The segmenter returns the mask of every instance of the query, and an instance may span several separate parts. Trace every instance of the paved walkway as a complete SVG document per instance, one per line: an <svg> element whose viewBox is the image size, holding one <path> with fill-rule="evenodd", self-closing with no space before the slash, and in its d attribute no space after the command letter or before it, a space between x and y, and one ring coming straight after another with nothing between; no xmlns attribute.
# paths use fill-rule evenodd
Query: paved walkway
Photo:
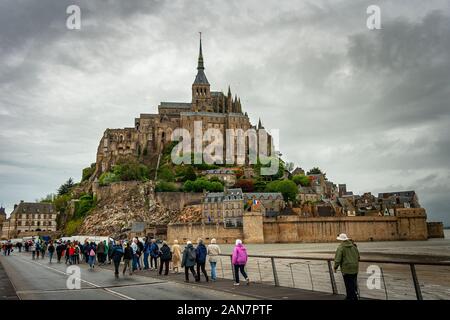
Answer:
<svg viewBox="0 0 450 320"><path fill-rule="evenodd" d="M232 280L219 278L216 282L206 282L202 274L201 282L195 282L191 273L189 284L198 287L204 287L206 288L234 294L246 296L258 299L293 300L344 300L345 296L341 295L334 295L330 293L313 291L301 289L284 287L276 287L271 285L254 282L247 286L244 280L239 286L234 286ZM177 274L170 273L166 276L162 275L160 276L156 270L141 270L134 273L136 275L148 277L180 283L184 283L184 269L181 269L181 272ZM100 267L106 269L111 270L113 277L113 266L108 264ZM121 271L123 266L121 264Z"/></svg>
<svg viewBox="0 0 450 320"><path fill-rule="evenodd" d="M15 290L5 271L1 262L0 263L0 300L18 300Z"/></svg>

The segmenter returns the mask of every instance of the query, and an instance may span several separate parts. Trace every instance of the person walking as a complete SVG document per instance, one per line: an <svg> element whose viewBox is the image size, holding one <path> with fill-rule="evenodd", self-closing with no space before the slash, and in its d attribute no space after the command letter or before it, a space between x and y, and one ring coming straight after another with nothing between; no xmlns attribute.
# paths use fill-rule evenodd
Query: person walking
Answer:
<svg viewBox="0 0 450 320"><path fill-rule="evenodd" d="M124 255L123 257L124 261L124 265L123 274L124 276L127 268L129 269L129 273L130 277L132 275L132 271L131 262L133 259L133 251L131 247L129 242L127 242L124 251Z"/></svg>
<svg viewBox="0 0 450 320"><path fill-rule="evenodd" d="M68 250L69 254L69 263L70 265L75 264L75 244L76 243L72 242Z"/></svg>
<svg viewBox="0 0 450 320"><path fill-rule="evenodd" d="M213 238L207 248L207 253L209 257L209 261L211 270L211 277L212 281L216 281L217 280L216 271L216 267L218 260L218 256L219 256L221 252L220 248L216 243L216 239Z"/></svg>
<svg viewBox="0 0 450 320"><path fill-rule="evenodd" d="M114 244L114 243L112 239L109 239L108 250L108 264L111 264L112 258L112 251ZM123 246L122 247L123 249Z"/></svg>
<svg viewBox="0 0 450 320"><path fill-rule="evenodd" d="M166 241L163 241L163 244L161 248L160 262L159 275L162 275L163 265L165 270L164 275L167 276L169 271L169 266L170 262L172 259L172 254L169 246L168 246Z"/></svg>
<svg viewBox="0 0 450 320"><path fill-rule="evenodd" d="M234 267L235 282L234 285L240 285L239 276L239 272L242 274L245 279L247 283L248 286L250 284L249 279L244 269L248 259L247 251L242 242L239 238L238 240L237 238L235 247L232 254L232 263Z"/></svg>
<svg viewBox="0 0 450 320"><path fill-rule="evenodd" d="M54 255L55 248L53 244L53 241L50 241L47 249L48 250L49 258L49 263L52 263L53 253Z"/></svg>
<svg viewBox="0 0 450 320"><path fill-rule="evenodd" d="M98 264L99 266L103 264L104 262L103 258L104 258L105 249L104 242L102 241L100 241L97 246L97 251L96 249Z"/></svg>
<svg viewBox="0 0 450 320"><path fill-rule="evenodd" d="M89 261L90 245L87 239L86 239L84 243L83 250L84 259L85 263L88 263Z"/></svg>
<svg viewBox="0 0 450 320"><path fill-rule="evenodd" d="M35 244L36 248L36 258L38 261L39 257L41 250L41 244L39 240L37 240Z"/></svg>
<svg viewBox="0 0 450 320"><path fill-rule="evenodd" d="M65 251L65 264L71 263L70 262L70 254L69 250L70 252L71 242L69 241L66 242Z"/></svg>
<svg viewBox="0 0 450 320"><path fill-rule="evenodd" d="M138 250L137 239L135 238L132 240L131 247L133 251L132 268L133 271L136 271L138 268Z"/></svg>
<svg viewBox="0 0 450 320"><path fill-rule="evenodd" d="M358 300L357 287L357 277L359 269L359 263L360 255L358 250L356 246L346 234L341 233L336 239L342 242L338 247L335 254L334 269L335 273L340 266L343 277L346 289L346 300Z"/></svg>
<svg viewBox="0 0 450 320"><path fill-rule="evenodd" d="M47 243L44 241L41 246L41 251L42 259L44 259L46 251L47 251Z"/></svg>
<svg viewBox="0 0 450 320"><path fill-rule="evenodd" d="M94 242L91 242L89 246L89 256L88 261L90 268L90 269L94 269L95 265L96 251L96 247Z"/></svg>
<svg viewBox="0 0 450 320"><path fill-rule="evenodd" d="M57 263L60 263L61 261L62 254L64 250L64 245L59 241L58 240L56 248L57 258Z"/></svg>
<svg viewBox="0 0 450 320"><path fill-rule="evenodd" d="M32 254L32 260L35 260L36 252L36 245L34 241L32 241L29 246L29 248Z"/></svg>
<svg viewBox="0 0 450 320"><path fill-rule="evenodd" d="M138 239L140 238L136 238L137 242L138 250L137 249L138 258L138 262L139 270L142 270L143 262L143 258L144 244Z"/></svg>
<svg viewBox="0 0 450 320"><path fill-rule="evenodd" d="M106 264L108 258L109 252L109 243L105 240L103 241L104 247L104 252L102 260L103 258L103 264Z"/></svg>
<svg viewBox="0 0 450 320"><path fill-rule="evenodd" d="M154 270L158 270L157 261L158 261L159 253L159 248L157 242L156 244L156 239L152 239L151 241L150 252L150 270L153 270L153 263L154 265Z"/></svg>
<svg viewBox="0 0 450 320"><path fill-rule="evenodd" d="M184 267L185 271L185 282L189 282L189 272L190 270L193 275L194 279L198 279L194 269L195 264L196 260L196 252L194 247L193 246L191 241L187 241L187 245L184 250L183 253L182 261L181 266Z"/></svg>
<svg viewBox="0 0 450 320"><path fill-rule="evenodd" d="M22 249L22 245L23 247L22 242L18 242L16 246L17 246L19 253L23 252L21 251Z"/></svg>
<svg viewBox="0 0 450 320"><path fill-rule="evenodd" d="M201 277L200 270L204 275L207 283L209 280L208 275L205 268L207 253L207 249L205 245L204 244L202 239L198 239L198 242L196 250L196 267L197 277L196 281L200 283L200 275Z"/></svg>
<svg viewBox="0 0 450 320"><path fill-rule="evenodd" d="M148 238L147 236L145 239L145 240L143 252L144 252L143 256L144 270L148 270L149 268L149 260L151 243Z"/></svg>
<svg viewBox="0 0 450 320"><path fill-rule="evenodd" d="M115 278L119 278L119 271L120 263L124 254L124 251L120 241L116 241L115 245L112 248L111 258L114 264L114 268L115 270L114 275L115 273Z"/></svg>
<svg viewBox="0 0 450 320"><path fill-rule="evenodd" d="M178 243L178 240L174 240L174 245L173 243L171 251L172 253L172 267L173 273L174 273L178 274L181 260L181 249Z"/></svg>

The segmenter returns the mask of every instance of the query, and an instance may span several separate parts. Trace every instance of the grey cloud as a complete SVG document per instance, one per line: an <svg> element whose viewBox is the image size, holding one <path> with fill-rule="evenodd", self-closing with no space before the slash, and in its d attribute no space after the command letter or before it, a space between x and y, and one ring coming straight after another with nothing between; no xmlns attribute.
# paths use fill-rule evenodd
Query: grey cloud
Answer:
<svg viewBox="0 0 450 320"><path fill-rule="evenodd" d="M281 128L281 150L286 158L306 168L320 165L334 181L347 183L355 192L384 191L394 188L416 189L422 202L427 208L431 219L443 219L450 225L447 205L450 151L449 132L450 29L449 6L447 1L378 2L382 10L382 31L369 31L365 26L365 10L372 1L265 1L263 5L258 1L87 1L6 1L0 3L0 146L0 170L0 200L10 209L20 199L33 200L53 191L69 176L80 178L81 169L94 161L99 139L106 128L131 126L138 113L153 112L160 101L169 100L188 101L195 71L198 31L204 31L204 51L207 76L215 90L226 90L229 83L254 122L260 117L267 128ZM79 4L82 9L82 30L74 32L65 28L65 10L68 4Z"/></svg>

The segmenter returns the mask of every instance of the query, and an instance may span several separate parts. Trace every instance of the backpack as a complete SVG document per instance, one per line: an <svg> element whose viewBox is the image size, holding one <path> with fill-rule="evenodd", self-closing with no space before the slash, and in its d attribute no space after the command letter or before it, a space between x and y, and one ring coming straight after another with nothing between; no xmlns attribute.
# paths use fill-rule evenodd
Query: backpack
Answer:
<svg viewBox="0 0 450 320"><path fill-rule="evenodd" d="M92 249L91 248L89 255L91 256L95 256L95 251Z"/></svg>
<svg viewBox="0 0 450 320"><path fill-rule="evenodd" d="M195 260L196 258L196 254L195 249L191 248L193 249L189 249L188 252L188 258L192 260Z"/></svg>
<svg viewBox="0 0 450 320"><path fill-rule="evenodd" d="M121 258L124 255L124 251L122 247L119 246L115 248L115 254Z"/></svg>

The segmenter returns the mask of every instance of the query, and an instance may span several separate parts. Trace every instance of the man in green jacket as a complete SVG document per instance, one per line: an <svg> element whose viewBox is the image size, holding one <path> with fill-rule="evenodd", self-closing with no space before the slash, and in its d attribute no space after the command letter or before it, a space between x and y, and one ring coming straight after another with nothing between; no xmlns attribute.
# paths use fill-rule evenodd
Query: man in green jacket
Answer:
<svg viewBox="0 0 450 320"><path fill-rule="evenodd" d="M342 242L336 250L334 268L335 273L340 266L342 272L345 284L346 290L346 300L358 300L357 289L357 276L359 268L359 252L356 246L346 234L342 233L336 239Z"/></svg>

